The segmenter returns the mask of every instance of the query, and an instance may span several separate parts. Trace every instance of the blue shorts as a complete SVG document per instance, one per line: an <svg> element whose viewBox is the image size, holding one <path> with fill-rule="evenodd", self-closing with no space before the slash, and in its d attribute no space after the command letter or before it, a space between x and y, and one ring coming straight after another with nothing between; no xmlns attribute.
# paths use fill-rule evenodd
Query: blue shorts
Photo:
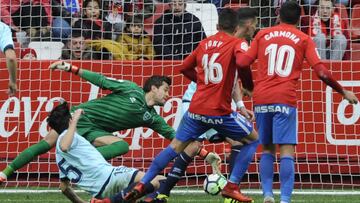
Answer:
<svg viewBox="0 0 360 203"><path fill-rule="evenodd" d="M254 106L255 117L256 119L256 123L259 135L259 140L261 144L297 144L298 140L298 122L297 109L291 106L282 104L268 104L266 105L258 105Z"/></svg>
<svg viewBox="0 0 360 203"><path fill-rule="evenodd" d="M251 123L244 117L237 112L233 112L229 115L219 116L210 116L200 115L188 112L186 112L183 117L179 126L176 132L176 138L181 141L186 142L190 140L195 140L204 133L208 130L212 128L226 137L239 141L243 138L247 136L253 131L253 127Z"/></svg>

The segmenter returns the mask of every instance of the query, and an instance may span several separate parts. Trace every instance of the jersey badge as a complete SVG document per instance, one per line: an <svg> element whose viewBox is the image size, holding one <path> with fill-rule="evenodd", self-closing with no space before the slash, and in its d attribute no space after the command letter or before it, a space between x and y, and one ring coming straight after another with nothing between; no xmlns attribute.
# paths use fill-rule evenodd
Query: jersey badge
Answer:
<svg viewBox="0 0 360 203"><path fill-rule="evenodd" d="M151 115L148 111L146 111L143 116L143 120L146 121L150 119L151 119L152 116Z"/></svg>

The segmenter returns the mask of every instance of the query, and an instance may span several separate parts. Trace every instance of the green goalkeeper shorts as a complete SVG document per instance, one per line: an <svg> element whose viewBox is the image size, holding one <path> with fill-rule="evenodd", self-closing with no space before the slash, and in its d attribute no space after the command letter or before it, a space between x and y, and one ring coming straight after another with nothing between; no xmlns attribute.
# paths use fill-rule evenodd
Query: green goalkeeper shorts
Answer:
<svg viewBox="0 0 360 203"><path fill-rule="evenodd" d="M78 134L82 136L91 143L97 138L99 137L108 136L113 136L113 134L109 132L103 130L98 127L91 122L87 117L83 116L81 116L78 122L77 126L77 130Z"/></svg>

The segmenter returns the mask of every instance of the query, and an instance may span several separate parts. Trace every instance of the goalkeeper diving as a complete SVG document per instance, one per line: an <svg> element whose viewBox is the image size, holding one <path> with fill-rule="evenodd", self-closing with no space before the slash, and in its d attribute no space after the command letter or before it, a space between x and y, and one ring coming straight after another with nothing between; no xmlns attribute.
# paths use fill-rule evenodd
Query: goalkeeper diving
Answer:
<svg viewBox="0 0 360 203"><path fill-rule="evenodd" d="M103 97L88 101L77 106L73 106L71 110L73 112L79 109L83 109L85 113L79 119L77 125L77 133L91 143L100 153L106 160L108 160L126 153L129 151L129 144L122 139L113 135L113 132L139 127L148 127L170 140L174 139L175 132L155 110L154 105L163 106L169 97L169 92L171 83L171 79L166 76L153 75L145 81L143 89L133 82L126 80L117 80L108 78L100 74L84 69L63 61L58 61L53 63L48 67L52 70L59 70L72 73L101 88L112 92ZM59 135L55 130L50 130L48 134L40 142L29 147L19 154L0 174L0 183L5 181L15 171L32 161L35 157L47 152L54 147Z"/></svg>

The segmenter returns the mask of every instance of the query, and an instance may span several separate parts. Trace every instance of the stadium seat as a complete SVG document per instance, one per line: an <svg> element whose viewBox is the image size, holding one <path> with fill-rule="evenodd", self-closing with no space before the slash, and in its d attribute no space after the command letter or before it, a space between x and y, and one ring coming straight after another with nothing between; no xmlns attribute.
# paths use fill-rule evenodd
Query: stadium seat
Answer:
<svg viewBox="0 0 360 203"><path fill-rule="evenodd" d="M155 21L162 16L164 12L170 8L169 5L170 4L158 3L155 7L155 11L153 15L153 16L150 17L145 19L144 22L144 29L148 34L152 36L153 34L153 29Z"/></svg>
<svg viewBox="0 0 360 203"><path fill-rule="evenodd" d="M55 60L60 58L61 57L62 47L65 45L61 42L30 42L29 47L35 50L37 54L37 59L40 60Z"/></svg>
<svg viewBox="0 0 360 203"><path fill-rule="evenodd" d="M216 24L217 26L218 18L218 13L216 8L214 4L208 3L187 3L186 10L194 15L199 18L201 22L207 36L213 35L213 34L217 33Z"/></svg>
<svg viewBox="0 0 360 203"><path fill-rule="evenodd" d="M353 43L355 42L351 43L351 60L354 61L360 61L360 43Z"/></svg>
<svg viewBox="0 0 360 203"><path fill-rule="evenodd" d="M357 4L353 7L350 21L351 35L351 39L356 39L360 38L360 4Z"/></svg>

